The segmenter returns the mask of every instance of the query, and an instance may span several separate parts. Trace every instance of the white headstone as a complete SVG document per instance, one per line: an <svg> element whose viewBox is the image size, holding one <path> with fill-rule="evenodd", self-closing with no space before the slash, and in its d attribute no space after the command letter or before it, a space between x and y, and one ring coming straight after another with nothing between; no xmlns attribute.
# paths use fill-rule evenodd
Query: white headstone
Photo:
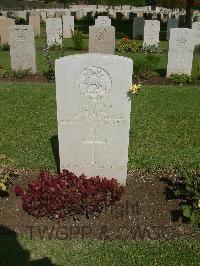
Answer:
<svg viewBox="0 0 200 266"><path fill-rule="evenodd" d="M133 39L143 39L144 35L144 23L145 21L143 17L134 17L133 22Z"/></svg>
<svg viewBox="0 0 200 266"><path fill-rule="evenodd" d="M63 38L71 38L73 33L74 33L74 17L72 16L63 16Z"/></svg>
<svg viewBox="0 0 200 266"><path fill-rule="evenodd" d="M167 22L167 40L169 40L170 30L172 28L178 28L178 19L174 18L169 18Z"/></svg>
<svg viewBox="0 0 200 266"><path fill-rule="evenodd" d="M17 11L17 16L24 19L25 20L27 20L27 15L26 11Z"/></svg>
<svg viewBox="0 0 200 266"><path fill-rule="evenodd" d="M144 39L143 46L154 45L158 46L159 40L160 25L160 21L156 20L145 20L144 33Z"/></svg>
<svg viewBox="0 0 200 266"><path fill-rule="evenodd" d="M90 26L89 29L89 52L92 53L99 53L110 54L114 54L115 50L115 27L111 26L110 27L96 26Z"/></svg>
<svg viewBox="0 0 200 266"><path fill-rule="evenodd" d="M47 12L45 11L41 11L41 17L42 21L46 22L47 16Z"/></svg>
<svg viewBox="0 0 200 266"><path fill-rule="evenodd" d="M36 53L35 44L34 31L33 26L29 25L16 25L11 27L10 28L10 48L11 64L12 70L29 70L31 74L32 73L36 73Z"/></svg>
<svg viewBox="0 0 200 266"><path fill-rule="evenodd" d="M35 37L39 38L40 36L40 17L39 15L35 15L33 16L29 16L29 25L32 25L34 29Z"/></svg>
<svg viewBox="0 0 200 266"><path fill-rule="evenodd" d="M194 33L192 29L184 28L177 29L175 28L170 30L170 36L169 45L168 58L167 73L167 77L168 77L172 74L184 74L191 75L193 57L194 45L195 42Z"/></svg>
<svg viewBox="0 0 200 266"><path fill-rule="evenodd" d="M46 25L47 41L48 47L49 47L55 44L60 45L62 45L62 22L61 18L48 18L46 21Z"/></svg>
<svg viewBox="0 0 200 266"><path fill-rule="evenodd" d="M15 20L13 19L8 18L4 17L0 17L0 34L1 44L9 44L9 30L10 26L16 25L15 24Z"/></svg>
<svg viewBox="0 0 200 266"><path fill-rule="evenodd" d="M200 22L196 22L192 23L192 28L194 32L195 36L195 45L200 45Z"/></svg>
<svg viewBox="0 0 200 266"><path fill-rule="evenodd" d="M98 175L102 177L115 178L122 184L126 184L127 171L130 119L131 103L127 93L132 84L133 61L130 59L123 57L109 55L89 54L79 55L69 56L56 60L56 65L55 69L56 75L56 87L57 109L58 129L60 164L60 169L67 169L78 175L84 174L89 177Z"/></svg>
<svg viewBox="0 0 200 266"><path fill-rule="evenodd" d="M95 21L95 26L104 26L102 27L107 26L111 26L111 19L109 17L105 16L98 16L97 20L96 18Z"/></svg>

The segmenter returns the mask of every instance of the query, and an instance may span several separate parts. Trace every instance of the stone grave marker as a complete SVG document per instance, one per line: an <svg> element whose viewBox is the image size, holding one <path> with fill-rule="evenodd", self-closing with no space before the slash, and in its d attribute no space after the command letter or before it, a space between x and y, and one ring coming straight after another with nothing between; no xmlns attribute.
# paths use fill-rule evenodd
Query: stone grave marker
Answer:
<svg viewBox="0 0 200 266"><path fill-rule="evenodd" d="M130 59L118 56L95 54L85 54L64 57L57 60L55 65L56 79L56 89L57 109L58 129L60 164L60 169L67 169L78 175L84 174L89 177L98 175L102 177L115 178L122 184L126 184L129 139L131 102L127 93L132 84L133 61Z"/></svg>
<svg viewBox="0 0 200 266"><path fill-rule="evenodd" d="M110 54L114 54L115 50L115 27L111 26L107 27L103 26L90 26L89 29L89 53L99 53Z"/></svg>
<svg viewBox="0 0 200 266"><path fill-rule="evenodd" d="M29 70L31 74L32 73L36 73L36 53L35 44L34 31L33 26L29 25L16 25L11 27L10 28L10 48L11 64L12 70L18 71L19 70Z"/></svg>
<svg viewBox="0 0 200 266"><path fill-rule="evenodd" d="M10 26L16 25L15 24L15 20L13 19L8 18L4 17L0 17L0 37L2 46L4 44L9 44L9 30Z"/></svg>
<svg viewBox="0 0 200 266"><path fill-rule="evenodd" d="M111 26L111 19L109 17L105 16L98 16L97 20L96 18L95 21L95 26Z"/></svg>
<svg viewBox="0 0 200 266"><path fill-rule="evenodd" d="M159 42L160 23L160 21L156 20L145 20L144 33L144 39L143 46L154 45L158 46Z"/></svg>
<svg viewBox="0 0 200 266"><path fill-rule="evenodd" d="M63 38L71 38L73 33L74 33L74 17L72 16L63 16Z"/></svg>
<svg viewBox="0 0 200 266"><path fill-rule="evenodd" d="M195 41L195 37L194 33L192 29L185 28L181 28L177 29L175 28L170 30L169 50L168 53L167 75L168 78L171 74L184 74L191 75L193 56L194 47Z"/></svg>
<svg viewBox="0 0 200 266"><path fill-rule="evenodd" d="M169 37L170 33L170 29L173 28L178 28L178 22L179 24L178 19L174 18L169 18L167 22L167 40L169 40L170 36Z"/></svg>
<svg viewBox="0 0 200 266"><path fill-rule="evenodd" d="M133 20L133 39L143 39L144 35L144 25L145 21L143 17L134 17Z"/></svg>
<svg viewBox="0 0 200 266"><path fill-rule="evenodd" d="M194 32L195 36L195 45L200 45L200 22L196 22L192 23L192 28Z"/></svg>
<svg viewBox="0 0 200 266"><path fill-rule="evenodd" d="M40 17L39 15L35 15L33 16L29 16L29 25L32 25L34 29L35 37L39 38L40 36Z"/></svg>
<svg viewBox="0 0 200 266"><path fill-rule="evenodd" d="M61 18L48 18L46 21L46 25L47 41L48 47L49 47L55 44L60 45L62 45L62 22Z"/></svg>

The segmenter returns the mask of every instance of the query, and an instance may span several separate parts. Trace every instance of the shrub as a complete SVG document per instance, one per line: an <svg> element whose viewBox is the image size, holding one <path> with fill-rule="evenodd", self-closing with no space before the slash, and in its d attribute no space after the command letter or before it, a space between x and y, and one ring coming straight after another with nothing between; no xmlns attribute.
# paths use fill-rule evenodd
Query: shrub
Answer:
<svg viewBox="0 0 200 266"><path fill-rule="evenodd" d="M24 70L20 69L18 70L14 70L13 69L12 74L15 79L21 79L26 76L30 73L30 69Z"/></svg>
<svg viewBox="0 0 200 266"><path fill-rule="evenodd" d="M46 43L43 48L43 53L45 57L47 63L47 67L44 71L43 73L49 82L50 81L54 81L55 79L55 73L54 62L52 58L50 57L48 45Z"/></svg>
<svg viewBox="0 0 200 266"><path fill-rule="evenodd" d="M3 191L4 192L6 191L8 186L11 182L11 175L7 173L6 173L5 169L9 167L11 165L12 161L12 160L4 155L0 155L0 194L1 196Z"/></svg>
<svg viewBox="0 0 200 266"><path fill-rule="evenodd" d="M196 45L195 48L194 53L199 54L200 54L200 44L198 45Z"/></svg>
<svg viewBox="0 0 200 266"><path fill-rule="evenodd" d="M141 52L145 53L149 53L154 54L162 52L161 51L161 49L156 45L146 45L146 44L141 48Z"/></svg>
<svg viewBox="0 0 200 266"><path fill-rule="evenodd" d="M127 36L126 36L120 40L117 45L116 48L119 52L131 52L135 53L139 51L140 49L140 47L138 43L137 42L133 40L129 40Z"/></svg>
<svg viewBox="0 0 200 266"><path fill-rule="evenodd" d="M1 44L1 49L4 51L9 51L10 49L10 45L7 43L3 44Z"/></svg>
<svg viewBox="0 0 200 266"><path fill-rule="evenodd" d="M25 19L20 17L16 17L15 22L16 25L23 25L27 24L27 23Z"/></svg>
<svg viewBox="0 0 200 266"><path fill-rule="evenodd" d="M75 31L72 36L72 40L74 45L74 49L78 50L80 50L78 51L83 50L84 46L83 37L81 32L77 31Z"/></svg>
<svg viewBox="0 0 200 266"><path fill-rule="evenodd" d="M193 175L186 173L184 178L175 184L173 188L174 194L183 200L181 204L181 205L183 212L183 216L189 219L189 220L191 224L200 226L200 175Z"/></svg>
<svg viewBox="0 0 200 266"><path fill-rule="evenodd" d="M123 187L114 179L109 180L105 178L95 177L87 178L83 174L79 177L64 169L63 172L57 175L54 175L49 172L44 172L39 175L38 179L29 184L27 190L23 191L18 185L15 189L16 194L21 196L23 209L30 214L38 218L43 217L53 218L63 220L68 216L85 215L87 217L94 212L101 212L105 206L108 206L115 203L115 201L119 200L123 192Z"/></svg>
<svg viewBox="0 0 200 266"><path fill-rule="evenodd" d="M191 76L184 74L178 75L180 74L172 74L170 77L171 81L176 84L186 84L191 83L189 84L193 83L194 80L193 79Z"/></svg>
<svg viewBox="0 0 200 266"><path fill-rule="evenodd" d="M135 73L134 74L136 78L139 78L148 79L154 76L158 75L159 74L155 71L160 61L160 59L158 56L152 55L148 55L144 57L140 57L135 60L134 65L134 69Z"/></svg>

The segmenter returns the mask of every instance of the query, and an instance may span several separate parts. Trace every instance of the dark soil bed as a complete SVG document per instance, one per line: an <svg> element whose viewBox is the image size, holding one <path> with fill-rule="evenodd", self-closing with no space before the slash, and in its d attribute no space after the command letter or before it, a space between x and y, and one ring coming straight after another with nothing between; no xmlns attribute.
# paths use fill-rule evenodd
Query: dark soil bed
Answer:
<svg viewBox="0 0 200 266"><path fill-rule="evenodd" d="M49 82L45 76L41 74L30 75L30 74L26 76L21 78L15 78L11 75L9 75L5 77L4 78L0 76L0 82L41 82L45 83ZM144 85L177 85L168 78L164 77L157 76L159 77L154 77L147 79L133 79L133 84L137 84L140 83ZM200 85L200 80L196 80L190 85ZM189 85L191 84L187 84L187 86Z"/></svg>
<svg viewBox="0 0 200 266"><path fill-rule="evenodd" d="M93 215L89 218L83 217L75 217L78 219L68 218L63 222L45 219L37 219L25 213L21 206L21 199L12 192L13 188L10 187L9 196L0 197L0 218L1 226L0 234L5 233L5 227L21 235L24 234L33 238L37 237L41 238L56 239L79 238L92 238L105 240L120 239L128 240L149 239L153 240L199 238L200 234L200 229L192 226L186 223L181 216L180 200L174 199L168 200L167 190L168 186L166 180L173 180L178 178L179 174L171 171L149 172L132 171L134 172L129 172L128 177L126 191L120 202L98 214ZM36 179L37 174L29 173L21 174L14 180L14 185L21 185L24 189L31 180Z"/></svg>

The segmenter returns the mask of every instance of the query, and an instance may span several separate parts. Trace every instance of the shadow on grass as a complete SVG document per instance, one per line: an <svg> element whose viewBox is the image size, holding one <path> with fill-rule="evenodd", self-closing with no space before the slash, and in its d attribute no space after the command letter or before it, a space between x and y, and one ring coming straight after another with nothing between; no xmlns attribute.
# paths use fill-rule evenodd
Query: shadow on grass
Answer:
<svg viewBox="0 0 200 266"><path fill-rule="evenodd" d="M60 165L59 152L59 148L58 135L53 135L55 136L52 136L50 141L51 141L52 152L53 152L55 162L57 171L58 173L60 170Z"/></svg>
<svg viewBox="0 0 200 266"><path fill-rule="evenodd" d="M14 266L18 265L29 266L41 266L39 265L48 266L56 266L56 265L52 263L50 259L46 257L38 260L31 260L30 253L22 247L18 241L17 237L16 232L4 226L0 226L0 265L3 266Z"/></svg>

